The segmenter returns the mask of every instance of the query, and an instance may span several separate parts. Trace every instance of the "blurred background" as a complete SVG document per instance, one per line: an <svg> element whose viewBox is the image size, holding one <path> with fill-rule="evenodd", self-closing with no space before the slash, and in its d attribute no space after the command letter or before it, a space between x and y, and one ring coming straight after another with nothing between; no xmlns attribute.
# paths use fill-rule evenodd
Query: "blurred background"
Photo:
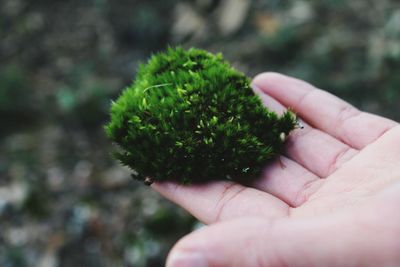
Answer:
<svg viewBox="0 0 400 267"><path fill-rule="evenodd" d="M396 0L308 0L253 0L162 0L71 0L65 1L43 0L0 0L0 267L54 267L163 266L166 254L176 240L197 227L198 223L185 212L162 198L143 185L130 179L128 170L122 167L109 156L113 146L105 137L102 126L107 120L110 103L134 78L138 63L145 60L154 52L165 49L169 45L193 46L221 53L239 69L251 76L264 71L277 71L303 79L340 96L362 109L400 121L400 2Z"/></svg>

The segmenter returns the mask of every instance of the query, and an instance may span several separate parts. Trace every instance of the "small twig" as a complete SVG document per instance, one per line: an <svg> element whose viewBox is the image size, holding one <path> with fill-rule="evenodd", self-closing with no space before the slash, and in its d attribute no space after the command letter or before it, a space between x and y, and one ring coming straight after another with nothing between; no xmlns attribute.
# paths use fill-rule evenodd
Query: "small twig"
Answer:
<svg viewBox="0 0 400 267"><path fill-rule="evenodd" d="M166 84L161 84L155 85L148 87L143 90L143 93L147 92L149 89L155 88L162 87L170 85L172 85L172 83L164 83Z"/></svg>
<svg viewBox="0 0 400 267"><path fill-rule="evenodd" d="M305 128L303 124L302 124L298 118L297 117L295 128L298 129L304 129Z"/></svg>

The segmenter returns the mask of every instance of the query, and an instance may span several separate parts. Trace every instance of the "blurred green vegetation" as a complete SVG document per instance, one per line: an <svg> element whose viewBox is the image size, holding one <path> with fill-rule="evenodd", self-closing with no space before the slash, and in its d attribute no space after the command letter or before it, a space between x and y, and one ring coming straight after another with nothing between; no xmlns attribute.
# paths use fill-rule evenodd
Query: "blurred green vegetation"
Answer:
<svg viewBox="0 0 400 267"><path fill-rule="evenodd" d="M163 266L166 254L176 240L199 225L185 212L129 178L129 171L120 166L109 157L111 145L103 134L102 125L107 121L110 102L133 80L139 62L147 59L151 53L164 49L169 45L193 46L221 53L238 68L251 76L264 71L278 71L306 80L345 99L361 109L400 121L400 3L396 0L369 1L297 0L182 0L157 1L153 0L87 0L55 1L1 0L0 6L0 160L0 266L68 267L73 266L131 266L140 267Z"/></svg>

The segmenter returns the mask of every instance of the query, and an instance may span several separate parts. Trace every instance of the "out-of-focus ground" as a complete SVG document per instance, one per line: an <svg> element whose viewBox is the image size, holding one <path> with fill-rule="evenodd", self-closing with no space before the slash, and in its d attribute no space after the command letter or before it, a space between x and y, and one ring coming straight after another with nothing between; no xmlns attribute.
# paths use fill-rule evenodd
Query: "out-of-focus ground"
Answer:
<svg viewBox="0 0 400 267"><path fill-rule="evenodd" d="M189 1L165 0L161 1L149 0L73 0L65 1L43 0L0 0L0 267L34 267L163 266L166 254L176 240L196 227L196 221L186 213L160 197L148 188L130 179L128 170L122 167L109 156L112 146L103 134L102 125L106 122L110 103L134 77L137 65L153 52L163 50L169 45L195 46L217 52L221 51L237 68L252 76L262 71L278 71L301 78L342 97L362 109L400 120L400 2L396 0L321 0L303 1L197 0Z"/></svg>

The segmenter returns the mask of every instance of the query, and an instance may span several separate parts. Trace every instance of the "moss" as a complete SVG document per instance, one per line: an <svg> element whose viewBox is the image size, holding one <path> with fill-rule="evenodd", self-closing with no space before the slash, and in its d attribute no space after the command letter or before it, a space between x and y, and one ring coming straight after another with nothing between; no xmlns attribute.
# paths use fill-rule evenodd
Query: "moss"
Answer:
<svg viewBox="0 0 400 267"><path fill-rule="evenodd" d="M295 115L289 111L280 116L264 107L259 99L250 88L250 79L230 66L223 58L221 54L214 55L205 51L197 49L169 48L166 52L153 55L146 65L141 65L134 83L123 91L122 95L111 106L111 121L104 127L110 139L119 145L119 150L115 155L121 163L133 168L135 178L149 182L149 178L159 181L170 180L182 182L203 182L216 179L227 179L239 181L245 181L259 175L265 163L281 152L283 143L282 136L286 136L296 125Z"/></svg>

